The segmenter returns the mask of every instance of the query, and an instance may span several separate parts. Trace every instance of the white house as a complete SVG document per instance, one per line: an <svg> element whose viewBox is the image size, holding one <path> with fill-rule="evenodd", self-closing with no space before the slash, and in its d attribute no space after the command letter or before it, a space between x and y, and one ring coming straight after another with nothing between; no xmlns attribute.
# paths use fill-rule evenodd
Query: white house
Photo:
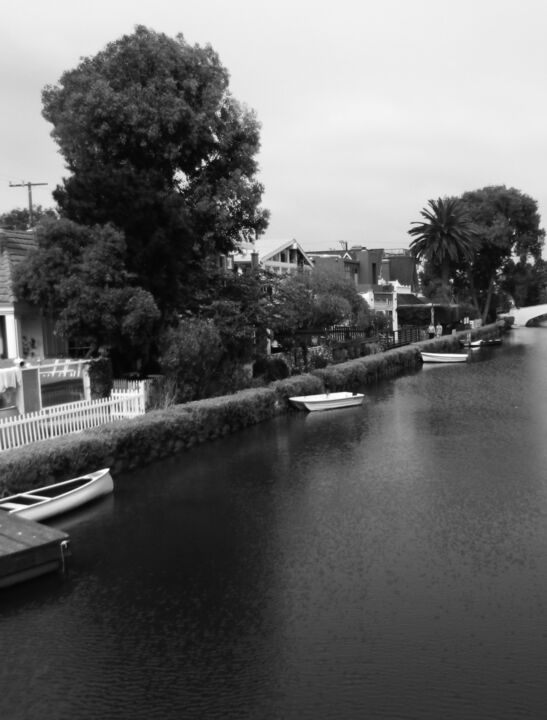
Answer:
<svg viewBox="0 0 547 720"><path fill-rule="evenodd" d="M261 238L251 242L241 244L240 251L231 258L234 267L243 270L253 267L260 267L281 274L290 274L300 272L310 273L314 266L311 260L303 249L295 239L277 239Z"/></svg>

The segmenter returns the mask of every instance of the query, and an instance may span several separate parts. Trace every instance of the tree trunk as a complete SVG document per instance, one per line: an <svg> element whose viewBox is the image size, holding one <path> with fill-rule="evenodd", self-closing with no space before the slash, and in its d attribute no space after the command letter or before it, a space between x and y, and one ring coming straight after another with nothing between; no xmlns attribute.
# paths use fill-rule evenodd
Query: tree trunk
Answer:
<svg viewBox="0 0 547 720"><path fill-rule="evenodd" d="M491 276L488 288L486 301L485 304L482 315L482 321L484 325L489 312L494 286L494 276Z"/></svg>
<svg viewBox="0 0 547 720"><path fill-rule="evenodd" d="M470 293L473 305L478 313L480 312L480 308L477 295L476 289L474 283L472 272L470 271L468 276L469 282Z"/></svg>
<svg viewBox="0 0 547 720"><path fill-rule="evenodd" d="M443 259L441 270L441 279L443 288L443 292L448 296L450 295L450 291L449 274L450 271L448 259Z"/></svg>

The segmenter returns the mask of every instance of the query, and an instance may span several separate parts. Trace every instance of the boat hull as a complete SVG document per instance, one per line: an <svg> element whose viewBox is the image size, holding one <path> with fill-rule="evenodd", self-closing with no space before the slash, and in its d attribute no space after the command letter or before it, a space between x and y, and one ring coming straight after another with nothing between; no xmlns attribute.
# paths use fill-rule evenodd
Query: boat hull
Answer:
<svg viewBox="0 0 547 720"><path fill-rule="evenodd" d="M113 491L113 481L109 469L107 468L80 477L60 483L30 490L26 492L0 499L0 509L18 517L36 521L41 521L68 512L77 508Z"/></svg>
<svg viewBox="0 0 547 720"><path fill-rule="evenodd" d="M364 398L364 394L345 392L337 392L335 393L327 393L315 395L290 397L289 400L293 405L299 409L311 412L352 407L362 405Z"/></svg>
<svg viewBox="0 0 547 720"><path fill-rule="evenodd" d="M422 360L425 363L443 363L466 362L468 359L468 355L460 353L433 353L421 352Z"/></svg>

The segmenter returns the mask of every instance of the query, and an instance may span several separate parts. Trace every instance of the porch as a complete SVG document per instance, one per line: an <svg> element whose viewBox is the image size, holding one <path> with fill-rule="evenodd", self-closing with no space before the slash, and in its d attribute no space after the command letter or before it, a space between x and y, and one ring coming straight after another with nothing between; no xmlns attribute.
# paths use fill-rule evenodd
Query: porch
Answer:
<svg viewBox="0 0 547 720"><path fill-rule="evenodd" d="M58 358L48 361L31 364L24 361L16 362L12 360L0 359L0 418L38 411L45 407L90 398L89 381L85 368L86 362L67 358Z"/></svg>

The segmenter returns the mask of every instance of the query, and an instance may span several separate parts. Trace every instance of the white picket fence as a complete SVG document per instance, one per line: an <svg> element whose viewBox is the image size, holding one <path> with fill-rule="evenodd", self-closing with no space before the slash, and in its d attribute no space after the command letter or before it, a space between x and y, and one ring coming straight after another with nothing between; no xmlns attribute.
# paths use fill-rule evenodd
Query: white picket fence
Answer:
<svg viewBox="0 0 547 720"><path fill-rule="evenodd" d="M138 386L136 390L114 390L109 398L94 400L83 400L44 408L40 411L0 420L0 451L18 447L42 440L78 432L124 418L132 418L145 414L145 403L144 386Z"/></svg>

